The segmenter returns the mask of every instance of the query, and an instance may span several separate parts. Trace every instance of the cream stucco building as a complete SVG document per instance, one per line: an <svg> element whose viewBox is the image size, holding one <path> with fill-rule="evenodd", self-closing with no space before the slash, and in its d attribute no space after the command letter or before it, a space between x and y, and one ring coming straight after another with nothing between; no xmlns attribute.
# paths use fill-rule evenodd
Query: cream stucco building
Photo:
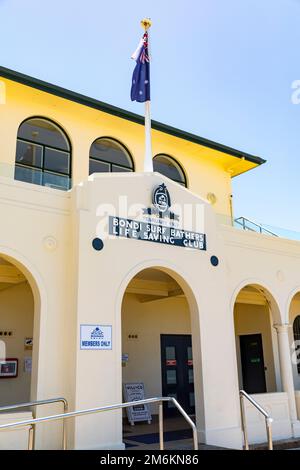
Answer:
<svg viewBox="0 0 300 470"><path fill-rule="evenodd" d="M146 397L174 395L189 413L195 415L200 442L234 448L243 447L238 389L243 388L268 410L273 418L274 439L300 437L300 368L297 364L294 340L300 340L300 243L270 234L238 229L235 225L232 204L231 179L262 164L265 160L153 121L154 173L143 173L143 124L139 116L4 68L0 68L1 92L0 119L0 218L0 339L1 349L0 406L60 396L67 398L73 410L122 402L122 383L144 382ZM114 411L105 414L82 417L68 422L68 447L78 449L123 449L122 411ZM37 425L35 448L52 449L61 447L62 423ZM250 442L262 442L265 438L264 420L248 405L246 409ZM19 448L26 445L27 430L0 432L0 448ZM85 325L108 331L104 348L95 348L94 337L86 338ZM0 416L0 423L31 416L29 410ZM58 412L57 404L39 410L44 415ZM166 408L166 416L174 410Z"/></svg>

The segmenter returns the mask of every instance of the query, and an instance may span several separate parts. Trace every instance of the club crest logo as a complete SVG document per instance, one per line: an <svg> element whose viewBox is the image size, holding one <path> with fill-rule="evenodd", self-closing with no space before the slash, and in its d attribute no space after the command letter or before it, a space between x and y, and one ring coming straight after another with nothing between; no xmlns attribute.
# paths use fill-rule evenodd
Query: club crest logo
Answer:
<svg viewBox="0 0 300 470"><path fill-rule="evenodd" d="M176 225L179 220L179 216L170 210L172 204L170 195L166 185L163 183L154 187L152 193L152 203L151 207L142 208L143 216L147 218L149 222L156 222L169 223L172 225Z"/></svg>
<svg viewBox="0 0 300 470"><path fill-rule="evenodd" d="M99 327L96 327L91 333L91 339L95 339L104 338L104 334L103 333Z"/></svg>
<svg viewBox="0 0 300 470"><path fill-rule="evenodd" d="M170 208L171 204L171 200L169 192L165 184L160 184L153 192L153 201L152 199L153 204L159 212L165 213Z"/></svg>

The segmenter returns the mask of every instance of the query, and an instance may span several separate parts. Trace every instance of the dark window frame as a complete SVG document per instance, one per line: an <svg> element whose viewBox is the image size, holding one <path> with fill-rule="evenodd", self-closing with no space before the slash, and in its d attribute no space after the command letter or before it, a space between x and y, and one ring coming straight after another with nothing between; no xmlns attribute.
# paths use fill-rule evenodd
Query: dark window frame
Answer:
<svg viewBox="0 0 300 470"><path fill-rule="evenodd" d="M294 341L300 341L300 315L297 315L294 320L293 325L293 329ZM297 359L297 366L298 374L300 374L300 346L296 347L295 348Z"/></svg>
<svg viewBox="0 0 300 470"><path fill-rule="evenodd" d="M153 158L153 162L158 157L165 157L171 161L174 165L175 168L178 167L183 177L183 181L176 180L172 178L169 178L173 181L177 183L186 188L188 188L188 183L186 173L183 168L181 164L179 163L177 159L173 157L168 154L162 153L158 153L160 154L156 154Z"/></svg>
<svg viewBox="0 0 300 470"><path fill-rule="evenodd" d="M57 123L51 119L44 116L32 116L22 121L18 128L16 143L20 142L31 145L35 145L42 148L42 165L40 166L27 163L22 163L18 162L15 157L15 167L21 168L30 169L34 171L40 171L42 175L42 184L32 183L41 186L50 187L43 184L44 178L44 174L48 175L47 174L60 177L64 177L68 182L67 188L57 186L56 188L50 188L52 189L69 190L71 187L72 169L72 147L71 142L67 134L63 128ZM64 150L55 146L51 146L47 144L40 143L30 139L25 139L21 137L18 137L22 125L36 119L38 119L50 123L60 131L68 144L69 150ZM55 171L45 168L45 155L47 149L67 154L68 156L69 167L66 173ZM16 151L17 153L17 146Z"/></svg>
<svg viewBox="0 0 300 470"><path fill-rule="evenodd" d="M89 161L104 163L109 166L109 171L106 173L114 173L112 170L112 166L116 166L125 170L126 173L131 172L135 172L135 167L133 158L130 151L128 149L124 144L117 139L112 137L106 136L102 136L97 138L92 142L92 143L89 150ZM92 147L96 142L102 140L108 140L114 142L120 146L124 151L128 158L130 163L131 163L131 167L128 167L124 165L114 162L110 162L106 160L97 158L91 156L91 151ZM89 174L93 174L90 171L89 172Z"/></svg>

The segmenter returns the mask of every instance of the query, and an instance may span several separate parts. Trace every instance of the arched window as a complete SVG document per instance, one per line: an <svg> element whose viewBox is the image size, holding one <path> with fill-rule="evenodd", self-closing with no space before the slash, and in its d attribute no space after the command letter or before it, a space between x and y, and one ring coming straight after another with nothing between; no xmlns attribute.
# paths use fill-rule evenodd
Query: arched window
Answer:
<svg viewBox="0 0 300 470"><path fill-rule="evenodd" d="M298 315L295 319L293 325L294 340L296 343L295 351L297 352L297 367L299 375L300 373L300 315Z"/></svg>
<svg viewBox="0 0 300 470"><path fill-rule="evenodd" d="M153 161L153 165L154 171L158 172L178 183L186 187L187 187L186 177L183 170L178 162L170 156L162 154L159 154L154 157Z"/></svg>
<svg viewBox="0 0 300 470"><path fill-rule="evenodd" d="M89 169L89 174L103 172L130 172L134 171L133 161L127 149L117 141L109 138L103 137L94 141L90 148Z"/></svg>
<svg viewBox="0 0 300 470"><path fill-rule="evenodd" d="M17 180L54 188L64 190L70 189L71 167L71 145L66 135L59 126L45 118L39 117L28 119L21 124L18 131L15 170L15 179Z"/></svg>

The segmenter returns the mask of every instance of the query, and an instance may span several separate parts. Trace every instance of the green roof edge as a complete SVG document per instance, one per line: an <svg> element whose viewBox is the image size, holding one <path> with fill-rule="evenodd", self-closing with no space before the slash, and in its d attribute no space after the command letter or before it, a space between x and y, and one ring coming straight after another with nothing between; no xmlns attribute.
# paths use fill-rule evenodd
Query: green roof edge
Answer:
<svg viewBox="0 0 300 470"><path fill-rule="evenodd" d="M101 111L142 125L144 124L144 117L134 113L89 97L53 84L49 83L13 70L0 66L0 76L60 97ZM266 162L266 160L213 141L179 129L154 120L152 120L152 128L167 134L204 146L251 162L260 165Z"/></svg>

